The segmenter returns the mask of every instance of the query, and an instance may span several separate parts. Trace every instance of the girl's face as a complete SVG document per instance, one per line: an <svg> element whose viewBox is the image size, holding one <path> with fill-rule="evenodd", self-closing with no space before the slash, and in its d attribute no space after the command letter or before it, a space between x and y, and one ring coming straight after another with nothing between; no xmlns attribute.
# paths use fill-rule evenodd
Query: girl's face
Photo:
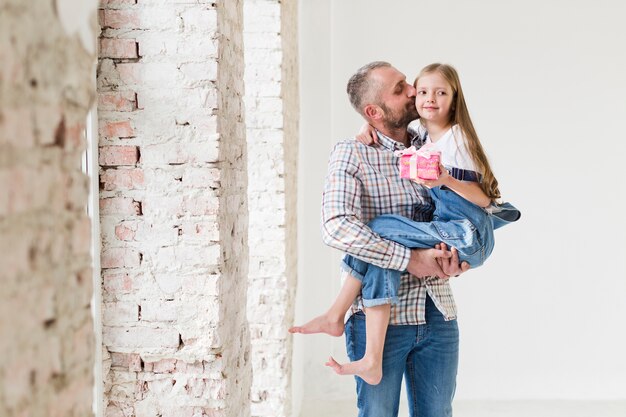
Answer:
<svg viewBox="0 0 626 417"><path fill-rule="evenodd" d="M453 92L451 87L447 81L437 72L427 73L418 78L416 85L416 108L422 119L425 121L444 125L450 122L451 109L453 102Z"/></svg>

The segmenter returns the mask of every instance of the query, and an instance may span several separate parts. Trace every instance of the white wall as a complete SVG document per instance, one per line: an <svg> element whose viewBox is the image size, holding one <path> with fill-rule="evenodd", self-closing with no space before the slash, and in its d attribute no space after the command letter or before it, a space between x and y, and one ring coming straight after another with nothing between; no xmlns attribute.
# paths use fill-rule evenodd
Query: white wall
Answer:
<svg viewBox="0 0 626 417"><path fill-rule="evenodd" d="M301 87L300 108L301 114L298 171L298 234L299 238L298 259L298 287L296 297L296 323L321 312L332 300L339 289L338 272L339 253L325 246L321 241L320 223L321 201L328 156L334 144L333 119L332 85L336 77L332 72L331 59L332 30L331 19L333 4L331 0L306 1L299 2L300 26L300 60ZM294 340L294 416L298 415L298 402L318 397L347 398L353 390L350 382L340 378L330 378L330 370L322 366L330 353L343 354L343 340L317 335L302 337L298 335Z"/></svg>
<svg viewBox="0 0 626 417"><path fill-rule="evenodd" d="M453 64L459 71L472 117L505 196L524 212L520 222L496 232L497 248L486 266L455 279L453 285L460 313L461 352L457 399L512 399L537 398L588 399L626 399L626 336L623 329L626 316L626 288L624 199L620 165L626 155L623 124L626 107L626 59L623 52L626 29L622 22L626 7L621 1L521 1L437 2L352 0L301 2L301 69L302 124L300 154L300 265L297 322L324 311L336 293L339 254L322 246L319 229L320 198L329 150L336 141L354 133L363 122L350 107L344 90L347 79L361 64L380 59L390 61L412 80L422 66L437 61ZM299 336L305 398L354 396L353 379L336 376L322 366L327 354L343 354L343 340L322 336Z"/></svg>

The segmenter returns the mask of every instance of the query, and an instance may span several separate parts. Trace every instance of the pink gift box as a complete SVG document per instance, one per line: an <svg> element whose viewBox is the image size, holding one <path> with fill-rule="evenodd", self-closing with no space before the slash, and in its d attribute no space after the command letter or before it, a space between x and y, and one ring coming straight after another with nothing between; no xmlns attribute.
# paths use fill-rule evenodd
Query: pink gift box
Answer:
<svg viewBox="0 0 626 417"><path fill-rule="evenodd" d="M400 163L399 161L400 169L400 177L408 179L417 179L417 156L415 153L411 154L407 153L400 156Z"/></svg>
<svg viewBox="0 0 626 417"><path fill-rule="evenodd" d="M397 151L396 154L400 159L399 163L400 171L400 177L413 180L419 178L425 180L436 180L439 176L439 168L441 153L438 151L429 151L430 146L426 145L418 151L413 146L402 151Z"/></svg>
<svg viewBox="0 0 626 417"><path fill-rule="evenodd" d="M419 152L417 154L417 175L420 179L427 180L434 180L438 179L440 173L439 169L441 153L437 151L435 152L428 152L428 155L424 155Z"/></svg>

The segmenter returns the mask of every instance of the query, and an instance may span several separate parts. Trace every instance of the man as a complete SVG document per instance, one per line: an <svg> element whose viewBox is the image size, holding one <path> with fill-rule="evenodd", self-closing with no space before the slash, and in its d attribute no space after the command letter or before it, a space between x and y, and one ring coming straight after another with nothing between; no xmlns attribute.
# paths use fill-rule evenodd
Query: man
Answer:
<svg viewBox="0 0 626 417"><path fill-rule="evenodd" d="M399 290L399 303L391 307L391 317L384 346L382 381L377 385L370 385L357 377L359 417L382 417L397 416L402 378L405 376L411 414L423 417L452 416L451 404L454 392L458 359L458 333L455 302L447 279L470 268L467 264L459 265L456 250L448 251L444 245L437 249L410 249L376 235L366 224L380 214L397 214L419 221L430 221L433 208L427 190L414 182L400 179L397 159L392 152L410 147L414 139L407 130L408 124L419 116L415 107L415 91L403 74L386 62L373 62L359 69L349 80L347 90L353 107L378 131L379 145L370 147L353 140L338 142L331 154L323 199L322 218L325 243L370 263L385 268L408 271L414 276L403 275ZM360 359L365 351L365 317L356 306L345 326L347 352L351 362Z"/></svg>

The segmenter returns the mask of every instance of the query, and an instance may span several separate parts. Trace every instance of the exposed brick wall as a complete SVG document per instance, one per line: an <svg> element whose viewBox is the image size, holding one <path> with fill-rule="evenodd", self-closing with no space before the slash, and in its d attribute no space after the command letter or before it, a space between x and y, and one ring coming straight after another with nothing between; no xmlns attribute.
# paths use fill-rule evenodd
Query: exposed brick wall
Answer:
<svg viewBox="0 0 626 417"><path fill-rule="evenodd" d="M298 14L298 1L283 1L281 5L281 30L283 47L283 59L281 71L282 81L283 114L284 120L283 128L284 136L284 154L283 159L285 166L284 180L285 184L285 259L286 267L285 274L286 284L289 289L289 297L285 303L286 313L284 324L292 326L295 312L295 293L297 285L297 196L297 167L299 151L300 107L299 85ZM289 340L288 350L289 354L288 369L289 377L292 371L291 361L292 351L291 340Z"/></svg>
<svg viewBox="0 0 626 417"><path fill-rule="evenodd" d="M243 94L242 1L178 0L172 3L155 0L103 0L99 16L102 28L98 83L99 106L103 305L103 338L105 362L105 399L107 416L246 416L249 412L249 388L252 374L249 362L249 332L245 318L246 280L248 267L245 132L241 98Z"/></svg>
<svg viewBox="0 0 626 417"><path fill-rule="evenodd" d="M250 333L246 316L247 283L249 255L248 240L248 197L246 131L244 116L244 92L243 5L242 0L225 0L225 13L220 15L219 27L220 31L220 66L218 70L218 80L219 102L218 125L221 137L220 154L222 173L221 179L219 224L221 229L220 238L223 256L221 266L222 273L225 278L220 281L220 341L222 345L225 373L230 375L226 382L226 404L228 404L228 417L246 417L250 415L250 388L252 381L252 368L250 360Z"/></svg>
<svg viewBox="0 0 626 417"><path fill-rule="evenodd" d="M252 416L274 417L291 415L291 373L292 339L286 331L293 319L296 272L296 170L298 135L297 1L247 0L244 4L244 36L246 67L246 110L249 162L250 268L248 298L248 319L250 323L252 342L252 360L254 376L251 394Z"/></svg>
<svg viewBox="0 0 626 417"><path fill-rule="evenodd" d="M90 307L92 289L90 245L90 221L87 215L88 179L81 171L81 157L85 146L84 129L88 111L95 97L91 77L95 55L84 48L81 39L63 25L57 2L49 0L3 1L0 5L0 180L3 189L0 193L0 336L0 416L86 416L91 414L93 381L94 336ZM95 36L95 14L88 9L95 11L95 1L88 0L86 14L73 17L92 31L85 36Z"/></svg>

